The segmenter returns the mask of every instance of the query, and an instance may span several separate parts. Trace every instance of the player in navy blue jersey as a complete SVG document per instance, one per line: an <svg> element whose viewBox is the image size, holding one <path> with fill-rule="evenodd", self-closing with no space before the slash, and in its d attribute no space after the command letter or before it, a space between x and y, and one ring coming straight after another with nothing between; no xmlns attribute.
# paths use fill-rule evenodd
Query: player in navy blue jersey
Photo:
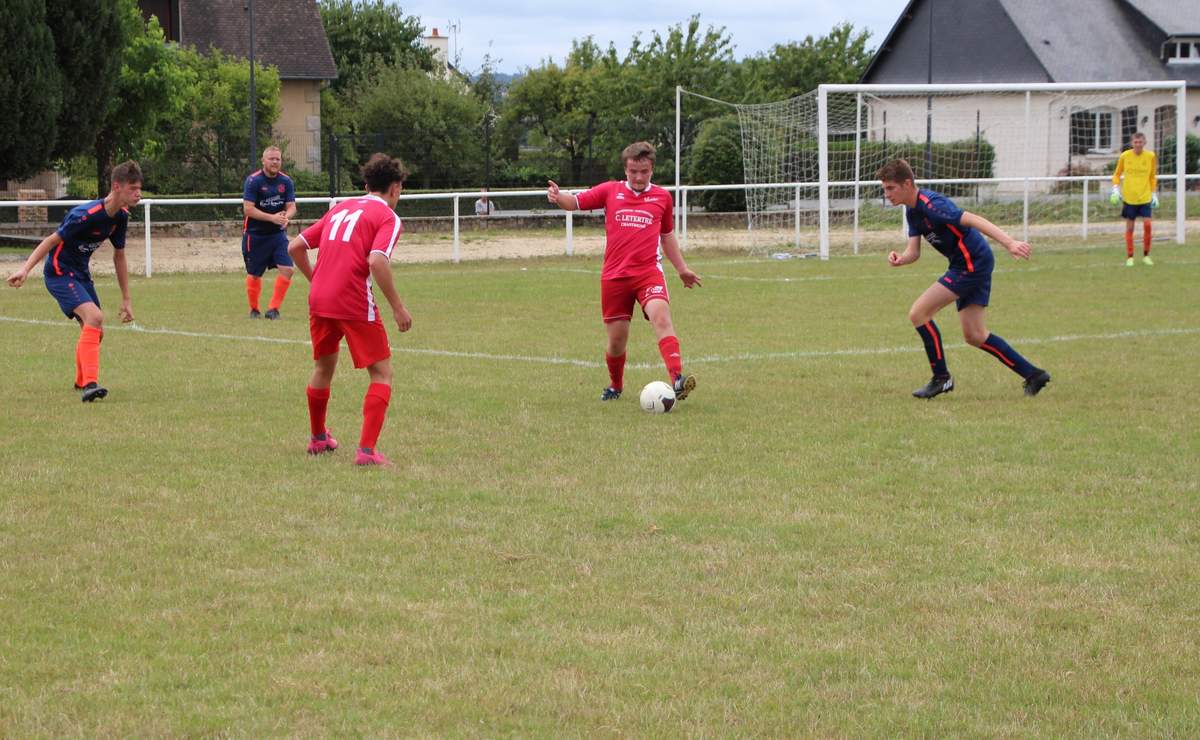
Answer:
<svg viewBox="0 0 1200 740"><path fill-rule="evenodd" d="M906 205L908 242L902 254L892 250L888 256L889 263L896 267L913 263L919 258L922 237L949 260L949 269L915 300L908 317L922 339L933 373L930 382L912 393L919 398L931 398L954 389L954 381L947 368L941 335L933 319L935 314L950 303L956 303L965 341L987 352L1024 379L1025 395L1035 396L1052 378L1048 372L1033 365L997 335L990 333L985 324L985 313L989 300L994 259L985 235L997 241L1017 259L1029 259L1031 246L1015 239L987 219L959 208L948 198L936 192L915 187L913 170L905 160L895 160L878 169L876 176L881 180L885 196L894 205Z"/></svg>
<svg viewBox="0 0 1200 740"><path fill-rule="evenodd" d="M6 279L11 286L20 287L36 264L44 259L42 271L46 288L57 301L64 314L80 323L81 333L77 343L75 361L75 388L81 391L82 401L89 402L105 397L109 391L99 385L99 351L103 333L103 312L90 272L90 258L106 239L112 244L114 267L122 297L119 315L123 322L133 322L125 247L129 209L141 199L142 173L136 162L128 161L114 167L111 176L111 191L105 198L89 202L69 210L56 231L47 237L37 246L21 268Z"/></svg>
<svg viewBox="0 0 1200 740"><path fill-rule="evenodd" d="M264 150L261 169L251 174L245 181L243 197L244 227L242 242L242 253L247 273L246 288L251 318L260 318L259 299L262 288L262 276L269 267L278 269L271 300L265 315L266 319L277 319L294 270L292 260L287 251L288 241L286 229L296 210L294 185L292 179L281 171L282 160L280 148L271 145Z"/></svg>

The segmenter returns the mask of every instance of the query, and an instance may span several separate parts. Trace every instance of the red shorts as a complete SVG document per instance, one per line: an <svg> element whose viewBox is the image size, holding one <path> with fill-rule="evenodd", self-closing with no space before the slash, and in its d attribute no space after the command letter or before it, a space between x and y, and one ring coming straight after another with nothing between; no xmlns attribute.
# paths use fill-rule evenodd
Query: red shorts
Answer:
<svg viewBox="0 0 1200 740"><path fill-rule="evenodd" d="M652 300L663 300L669 303L669 297L663 273L659 269L644 275L601 280L601 298L602 316L605 323L616 321L631 320L633 307L635 301L642 306L644 317L648 319L644 308Z"/></svg>
<svg viewBox="0 0 1200 740"><path fill-rule="evenodd" d="M338 352L340 340L344 336L348 345L355 368L363 368L390 357L390 349L386 332L381 321L349 320L310 315L310 332L312 343L314 360L324 356Z"/></svg>

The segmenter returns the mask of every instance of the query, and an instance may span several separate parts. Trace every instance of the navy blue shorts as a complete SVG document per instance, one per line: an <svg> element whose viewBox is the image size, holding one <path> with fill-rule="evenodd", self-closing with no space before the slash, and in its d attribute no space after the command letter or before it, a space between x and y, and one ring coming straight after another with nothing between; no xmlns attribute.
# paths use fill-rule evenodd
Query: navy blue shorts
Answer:
<svg viewBox="0 0 1200 740"><path fill-rule="evenodd" d="M994 266L994 261L990 259L983 263L975 263L973 271L953 268L947 271L937 282L955 293L958 297L956 304L957 310L962 311L967 305L978 305L986 307L989 303L992 274Z"/></svg>
<svg viewBox="0 0 1200 740"><path fill-rule="evenodd" d="M267 269L278 267L293 267L293 261L287 251L289 240L285 231L281 231L271 234L259 234L251 232L243 232L242 251L247 274L258 277L262 276Z"/></svg>
<svg viewBox="0 0 1200 740"><path fill-rule="evenodd" d="M1150 203L1146 203L1138 205L1124 203L1121 214L1122 218L1126 219L1145 218L1152 218L1152 208Z"/></svg>
<svg viewBox="0 0 1200 740"><path fill-rule="evenodd" d="M100 304L93 282L89 280L82 280L70 275L57 276L53 275L44 275L44 282L49 293L55 298L64 314L69 318L76 318L74 311L78 306L88 302L95 303L99 308Z"/></svg>

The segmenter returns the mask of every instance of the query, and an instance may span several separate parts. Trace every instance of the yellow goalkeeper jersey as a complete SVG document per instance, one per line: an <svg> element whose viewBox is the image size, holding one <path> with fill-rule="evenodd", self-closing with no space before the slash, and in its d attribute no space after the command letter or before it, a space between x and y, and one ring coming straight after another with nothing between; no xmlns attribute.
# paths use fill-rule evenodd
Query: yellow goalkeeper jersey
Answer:
<svg viewBox="0 0 1200 740"><path fill-rule="evenodd" d="M1123 202L1133 205L1139 205L1151 202L1156 186L1156 156L1154 152L1144 148L1140 156L1130 149L1120 154L1113 176L1113 184L1119 186L1122 174L1124 174L1124 183L1121 190Z"/></svg>

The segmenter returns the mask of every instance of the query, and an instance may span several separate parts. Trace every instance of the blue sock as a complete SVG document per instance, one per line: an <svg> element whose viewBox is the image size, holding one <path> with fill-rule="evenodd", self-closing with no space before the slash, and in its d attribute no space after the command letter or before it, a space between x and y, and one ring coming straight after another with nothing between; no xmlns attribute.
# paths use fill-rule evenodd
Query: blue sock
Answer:
<svg viewBox="0 0 1200 740"><path fill-rule="evenodd" d="M916 330L923 340L928 359L935 377L945 377L949 375L944 355L941 335L936 324L931 320L921 326L917 326Z"/></svg>
<svg viewBox="0 0 1200 740"><path fill-rule="evenodd" d="M1005 340L994 333L990 333L980 348L998 358L1001 362L1023 378L1027 378L1038 370L1031 363L1009 346Z"/></svg>

